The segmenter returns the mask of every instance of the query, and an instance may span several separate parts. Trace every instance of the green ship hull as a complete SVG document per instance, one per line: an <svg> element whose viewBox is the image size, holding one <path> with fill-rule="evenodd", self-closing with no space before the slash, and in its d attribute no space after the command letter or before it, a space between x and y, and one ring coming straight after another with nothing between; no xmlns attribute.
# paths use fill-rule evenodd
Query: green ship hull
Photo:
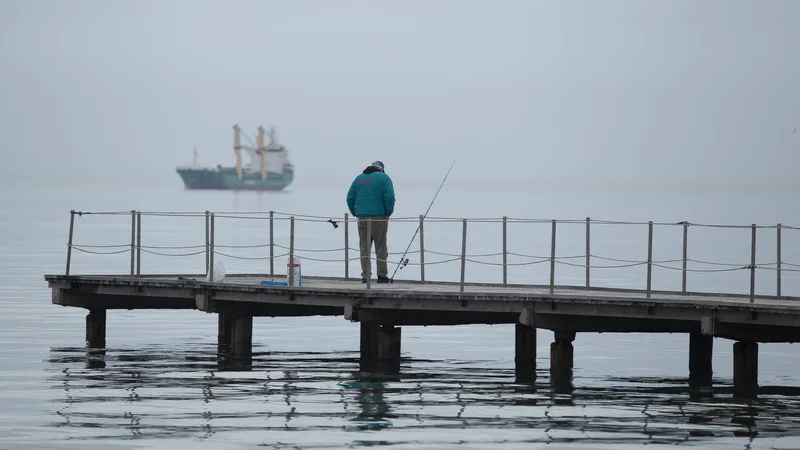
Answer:
<svg viewBox="0 0 800 450"><path fill-rule="evenodd" d="M234 167L201 168L189 167L176 168L186 188L192 190L245 190L268 191L279 191L291 184L294 178L294 172L292 168L284 167L281 173L268 172L264 180L259 172L244 171L240 180Z"/></svg>

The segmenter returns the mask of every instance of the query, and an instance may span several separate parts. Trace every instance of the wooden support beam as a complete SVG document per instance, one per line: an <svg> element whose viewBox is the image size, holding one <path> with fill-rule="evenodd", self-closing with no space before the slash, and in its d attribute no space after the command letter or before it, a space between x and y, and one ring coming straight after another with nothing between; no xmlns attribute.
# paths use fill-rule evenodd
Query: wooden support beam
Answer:
<svg viewBox="0 0 800 450"><path fill-rule="evenodd" d="M106 344L106 309L90 309L86 317L86 345L90 348L105 348Z"/></svg>
<svg viewBox="0 0 800 450"><path fill-rule="evenodd" d="M365 372L375 371L377 367L378 353L378 332L380 325L375 322L366 322L362 321L360 324L360 371Z"/></svg>
<svg viewBox="0 0 800 450"><path fill-rule="evenodd" d="M734 342L733 349L733 382L735 391L754 391L758 386L758 344L755 342L741 342Z"/></svg>
<svg viewBox="0 0 800 450"><path fill-rule="evenodd" d="M550 354L551 362L550 367L551 377L555 378L560 377L571 376L573 365L573 347L572 343L575 338L575 332L563 331L554 331L555 338L550 347Z"/></svg>
<svg viewBox="0 0 800 450"><path fill-rule="evenodd" d="M229 349L231 342L232 315L225 313L218 313L218 347L221 349Z"/></svg>
<svg viewBox="0 0 800 450"><path fill-rule="evenodd" d="M361 321L360 350L360 371L365 372L398 373L400 368L401 344L401 328L389 325L381 325L377 322L365 322Z"/></svg>
<svg viewBox="0 0 800 450"><path fill-rule="evenodd" d="M232 356L238 359L250 359L252 356L252 335L253 315L234 315L231 320L231 345L230 350Z"/></svg>
<svg viewBox="0 0 800 450"><path fill-rule="evenodd" d="M536 328L518 322L515 326L515 374L517 383L529 383L535 381L536 377Z"/></svg>
<svg viewBox="0 0 800 450"><path fill-rule="evenodd" d="M58 293L54 296L53 302L62 306L79 307L91 310L101 310L124 309L130 310L155 309L196 309L196 300L188 298L179 298L154 295L150 295L100 294L83 293L78 289L58 289Z"/></svg>
<svg viewBox="0 0 800 450"><path fill-rule="evenodd" d="M367 309L359 307L355 309L355 313L345 313L345 318L352 321L377 322L384 325L403 326L459 325L466 324L503 324L515 322L519 315L512 313L503 313L499 314L489 313L484 313L437 311L382 310L378 309Z"/></svg>
<svg viewBox="0 0 800 450"><path fill-rule="evenodd" d="M712 383L713 367L712 361L713 353L713 336L695 332L688 333L690 337L689 362L689 382L691 387L711 387Z"/></svg>
<svg viewBox="0 0 800 450"><path fill-rule="evenodd" d="M218 370L223 371L247 371L252 370L252 322L253 316L250 314L238 314L235 312L226 311L218 313Z"/></svg>

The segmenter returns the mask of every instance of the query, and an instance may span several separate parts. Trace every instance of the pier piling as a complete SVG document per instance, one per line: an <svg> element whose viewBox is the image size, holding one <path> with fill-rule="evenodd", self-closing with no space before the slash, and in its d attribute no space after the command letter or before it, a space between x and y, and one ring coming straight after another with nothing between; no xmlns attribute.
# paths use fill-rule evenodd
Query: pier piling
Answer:
<svg viewBox="0 0 800 450"><path fill-rule="evenodd" d="M554 341L550 347L550 369L551 377L556 378L563 378L571 375L573 367L573 360L574 354L572 342L575 340L576 332L560 331L554 331Z"/></svg>
<svg viewBox="0 0 800 450"><path fill-rule="evenodd" d="M515 326L515 368L516 382L521 383L533 382L536 378L536 328L518 322Z"/></svg>
<svg viewBox="0 0 800 450"><path fill-rule="evenodd" d="M231 328L230 351L232 356L239 359L248 359L252 357L252 339L253 315L237 315L231 318L230 324Z"/></svg>
<svg viewBox="0 0 800 450"><path fill-rule="evenodd" d="M758 382L757 376L758 372L758 343L741 341L733 343L733 381L734 389L740 391L751 391L758 387Z"/></svg>
<svg viewBox="0 0 800 450"><path fill-rule="evenodd" d="M230 348L231 338L231 331L232 323L230 315L226 313L218 313L218 346L220 349L224 349L228 350Z"/></svg>
<svg viewBox="0 0 800 450"><path fill-rule="evenodd" d="M400 369L401 341L401 328L390 325L380 325L378 322L361 322L360 351L360 370L364 372L398 373Z"/></svg>
<svg viewBox="0 0 800 450"><path fill-rule="evenodd" d="M89 309L86 318L86 345L90 348L105 348L106 342L106 309Z"/></svg>
<svg viewBox="0 0 800 450"><path fill-rule="evenodd" d="M691 386L702 387L710 387L712 383L713 367L712 363L713 355L713 336L709 335L704 335L699 332L691 332L689 340L689 380Z"/></svg>

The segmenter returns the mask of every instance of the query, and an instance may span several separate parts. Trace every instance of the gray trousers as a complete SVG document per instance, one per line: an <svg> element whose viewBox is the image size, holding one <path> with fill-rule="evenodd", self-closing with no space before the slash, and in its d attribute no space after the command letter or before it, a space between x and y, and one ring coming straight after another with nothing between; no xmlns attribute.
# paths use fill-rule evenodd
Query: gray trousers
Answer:
<svg viewBox="0 0 800 450"><path fill-rule="evenodd" d="M377 259L377 275L381 277L388 277L388 271L387 262L388 258L387 239L388 217L384 216L366 216L362 217L358 217L358 227L360 247L360 259L362 271L362 278L367 278L369 272L371 272L371 262L370 258L373 242ZM367 236L367 219L371 219L371 236Z"/></svg>

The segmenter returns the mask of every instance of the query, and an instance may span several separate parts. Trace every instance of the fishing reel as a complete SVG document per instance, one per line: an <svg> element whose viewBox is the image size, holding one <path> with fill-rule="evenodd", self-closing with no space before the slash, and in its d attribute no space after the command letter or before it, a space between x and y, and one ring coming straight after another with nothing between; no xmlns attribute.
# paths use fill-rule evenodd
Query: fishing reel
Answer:
<svg viewBox="0 0 800 450"><path fill-rule="evenodd" d="M402 267L403 268L408 264L409 260L408 258L402 259L401 257L400 263L399 261L400 267L399 267L402 271Z"/></svg>

